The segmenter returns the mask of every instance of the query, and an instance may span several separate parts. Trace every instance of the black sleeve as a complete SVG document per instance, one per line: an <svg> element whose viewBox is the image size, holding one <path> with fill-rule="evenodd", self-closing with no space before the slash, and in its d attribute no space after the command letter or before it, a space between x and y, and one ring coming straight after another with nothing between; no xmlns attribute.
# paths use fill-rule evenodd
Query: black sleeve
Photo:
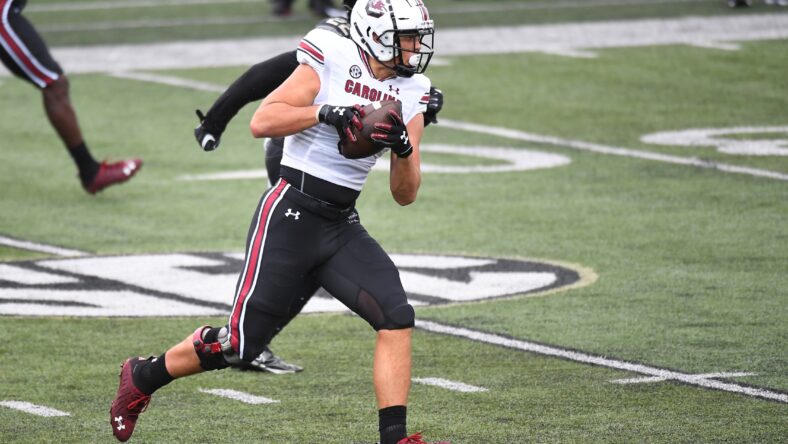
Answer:
<svg viewBox="0 0 788 444"><path fill-rule="evenodd" d="M230 85L226 91L216 100L206 115L203 125L208 131L219 134L223 132L230 121L238 112L242 108L249 103L263 99L286 80L299 65L295 50L279 55L253 66Z"/></svg>

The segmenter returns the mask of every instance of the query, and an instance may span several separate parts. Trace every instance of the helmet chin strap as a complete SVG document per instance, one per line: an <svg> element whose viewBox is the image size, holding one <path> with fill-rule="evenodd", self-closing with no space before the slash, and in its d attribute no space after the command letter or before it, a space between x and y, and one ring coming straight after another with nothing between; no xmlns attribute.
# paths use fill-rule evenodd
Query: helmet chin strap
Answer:
<svg viewBox="0 0 788 444"><path fill-rule="evenodd" d="M416 67L420 60L418 53L410 56L407 63L405 62L404 57L401 51L398 51L399 53L396 58L402 63L395 62L394 70L397 76L402 77L412 77L416 71Z"/></svg>

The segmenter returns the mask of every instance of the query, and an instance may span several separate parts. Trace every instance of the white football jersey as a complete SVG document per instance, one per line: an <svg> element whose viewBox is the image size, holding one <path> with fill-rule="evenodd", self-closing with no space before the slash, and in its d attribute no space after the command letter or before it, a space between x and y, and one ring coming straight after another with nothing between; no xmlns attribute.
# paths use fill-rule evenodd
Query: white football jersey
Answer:
<svg viewBox="0 0 788 444"><path fill-rule="evenodd" d="M402 103L403 118L406 123L425 110L429 100L430 81L426 76L418 74L410 78L394 77L381 81L373 77L368 55L357 46L352 40L323 29L314 29L303 38L297 50L297 56L300 63L310 65L319 75L321 86L314 103L344 106L364 105L381 100L396 100ZM383 152L366 158L350 160L341 155L338 150L339 137L335 128L325 124L320 124L286 138L281 164L294 168L335 184L360 191L371 169Z"/></svg>

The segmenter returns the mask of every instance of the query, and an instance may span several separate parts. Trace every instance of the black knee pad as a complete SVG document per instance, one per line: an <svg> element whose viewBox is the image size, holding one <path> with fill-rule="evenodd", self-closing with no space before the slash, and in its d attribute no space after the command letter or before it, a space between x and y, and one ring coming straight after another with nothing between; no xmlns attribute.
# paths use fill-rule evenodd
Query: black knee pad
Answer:
<svg viewBox="0 0 788 444"><path fill-rule="evenodd" d="M200 361L200 367L207 371L223 369L229 366L225 356L228 351L232 353L231 346L228 350L229 342L229 338L226 334L227 330L225 327L217 328L213 328L209 326L198 327L191 338L197 355Z"/></svg>
<svg viewBox="0 0 788 444"><path fill-rule="evenodd" d="M362 289L358 293L357 313L363 318L377 331L383 329L391 330L411 328L415 325L415 313L413 308L410 304L406 303L397 306L385 312L374 296ZM404 294L400 297L405 300Z"/></svg>
<svg viewBox="0 0 788 444"><path fill-rule="evenodd" d="M386 324L384 328L391 330L413 328L415 324L415 312L412 306L406 303L395 308L386 313Z"/></svg>

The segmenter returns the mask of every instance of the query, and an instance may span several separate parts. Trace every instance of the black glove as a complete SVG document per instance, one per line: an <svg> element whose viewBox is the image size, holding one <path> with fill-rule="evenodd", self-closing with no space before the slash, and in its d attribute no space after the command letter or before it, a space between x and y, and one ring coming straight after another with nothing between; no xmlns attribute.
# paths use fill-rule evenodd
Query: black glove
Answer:
<svg viewBox="0 0 788 444"><path fill-rule="evenodd" d="M390 148L399 158L405 158L411 155L413 151L413 147L410 142L406 127L400 115L395 110L389 110L389 116L394 124L384 123L375 123L374 128L378 131L371 134L371 138L385 147Z"/></svg>
<svg viewBox="0 0 788 444"><path fill-rule="evenodd" d="M365 115L360 105L346 106L323 105L319 110L318 115L318 121L335 127L341 140L349 139L354 142L358 140L353 133L352 128L353 127L360 131L363 127L360 119Z"/></svg>
<svg viewBox="0 0 788 444"><path fill-rule="evenodd" d="M211 131L206 128L205 121L205 117L199 108L196 113L200 122L194 129L194 134L198 143L204 151L212 151L219 147L221 135L221 132Z"/></svg>
<svg viewBox="0 0 788 444"><path fill-rule="evenodd" d="M430 92L430 96L426 111L424 113L424 125L425 127L431 123L438 123L437 114L441 111L444 102L443 97L442 91L434 87L431 87Z"/></svg>

